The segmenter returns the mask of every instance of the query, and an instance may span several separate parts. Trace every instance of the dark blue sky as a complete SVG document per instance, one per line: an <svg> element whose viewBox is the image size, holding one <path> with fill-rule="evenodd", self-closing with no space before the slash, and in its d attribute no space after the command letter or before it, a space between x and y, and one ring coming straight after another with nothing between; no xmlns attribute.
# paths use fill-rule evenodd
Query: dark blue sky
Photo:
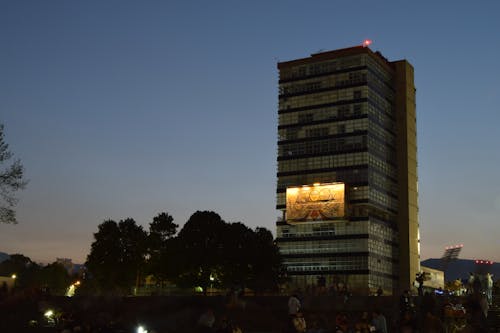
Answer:
<svg viewBox="0 0 500 333"><path fill-rule="evenodd" d="M83 263L99 223L106 219L133 218L146 227L156 213L167 210L181 226L195 210L215 210L227 221L240 221L252 227L261 225L275 232L275 206L277 115L277 62L307 56L314 52L358 45L366 38L373 39L372 49L381 51L389 60L408 59L416 70L421 239L423 258L440 256L445 245L464 243L463 257L500 260L500 178L498 174L500 159L500 67L500 5L499 1L464 2L279 1L53 1L1 1L0 6L0 121L6 125L6 139L15 155L23 161L30 184L19 196L18 225L0 225L0 252L20 252L38 261L52 261L57 257L68 257Z"/></svg>

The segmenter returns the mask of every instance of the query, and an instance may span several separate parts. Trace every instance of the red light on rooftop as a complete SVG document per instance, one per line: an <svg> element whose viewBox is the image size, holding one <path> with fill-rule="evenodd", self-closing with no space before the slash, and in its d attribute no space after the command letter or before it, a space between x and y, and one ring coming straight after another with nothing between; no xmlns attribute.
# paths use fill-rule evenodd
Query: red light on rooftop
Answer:
<svg viewBox="0 0 500 333"><path fill-rule="evenodd" d="M363 42L363 47L368 47L371 43L372 45L372 40L368 39L365 39Z"/></svg>

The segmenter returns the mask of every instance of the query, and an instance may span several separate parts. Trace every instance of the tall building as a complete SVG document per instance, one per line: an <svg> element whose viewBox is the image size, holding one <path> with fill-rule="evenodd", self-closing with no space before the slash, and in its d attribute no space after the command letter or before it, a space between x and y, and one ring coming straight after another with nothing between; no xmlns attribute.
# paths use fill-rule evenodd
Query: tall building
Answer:
<svg viewBox="0 0 500 333"><path fill-rule="evenodd" d="M405 60L389 61L378 52L374 52L367 47L359 46L314 54L306 58L278 63L279 77L277 207L283 214L277 223L277 240L292 285L303 288L309 285L342 283L351 289L363 293L375 292L380 287L387 294L410 288L420 267L419 256L415 90L413 80L413 67Z"/></svg>

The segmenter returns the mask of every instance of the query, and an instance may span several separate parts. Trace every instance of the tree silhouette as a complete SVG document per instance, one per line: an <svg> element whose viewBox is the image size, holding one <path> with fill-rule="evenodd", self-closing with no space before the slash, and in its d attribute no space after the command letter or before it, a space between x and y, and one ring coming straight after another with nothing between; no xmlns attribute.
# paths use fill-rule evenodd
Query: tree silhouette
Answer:
<svg viewBox="0 0 500 333"><path fill-rule="evenodd" d="M94 234L95 241L91 244L91 251L87 258L86 266L94 282L102 292L106 292L129 293L132 286L136 285L145 263L146 249L146 233L132 218L128 218L117 223L109 219L98 226L98 232Z"/></svg>
<svg viewBox="0 0 500 333"><path fill-rule="evenodd" d="M25 256L21 254L12 254L10 258L0 263L0 276L10 276L14 274L16 275L16 287L20 289L31 288L35 288L40 286L38 278L40 266L33 262L30 258Z"/></svg>
<svg viewBox="0 0 500 333"><path fill-rule="evenodd" d="M172 263L175 268L172 279L179 287L188 287L201 286L205 293L210 284L217 283L219 274L221 270L222 236L225 223L218 214L210 211L197 211L188 220L172 243Z"/></svg>
<svg viewBox="0 0 500 333"><path fill-rule="evenodd" d="M237 287L242 288L249 287L255 291L274 290L283 279L283 271L281 257L273 239L271 232L264 228L258 228L254 231L240 223L225 223L218 214L210 211L199 211L193 214L181 230L176 238L172 239L172 263L176 270L172 275L172 279L178 286L185 287L201 286L205 292L209 286L227 288Z"/></svg>
<svg viewBox="0 0 500 333"><path fill-rule="evenodd" d="M39 271L38 278L40 285L46 289L50 293L56 295L65 295L66 292L71 283L71 278L69 274L62 264L55 262L43 267Z"/></svg>
<svg viewBox="0 0 500 333"><path fill-rule="evenodd" d="M24 179L24 170L20 160L14 160L11 164L7 164L12 157L12 154L9 150L9 146L4 140L4 126L0 123L0 223L17 223L16 216L14 208L18 200L15 196L15 192L25 187L27 183Z"/></svg>
<svg viewBox="0 0 500 333"><path fill-rule="evenodd" d="M153 274L158 282L162 284L170 277L172 276L171 253L170 249L171 247L169 241L176 233L178 225L173 222L173 217L168 214L163 212L154 217L152 222L149 227L148 243L147 241L149 258L148 273Z"/></svg>

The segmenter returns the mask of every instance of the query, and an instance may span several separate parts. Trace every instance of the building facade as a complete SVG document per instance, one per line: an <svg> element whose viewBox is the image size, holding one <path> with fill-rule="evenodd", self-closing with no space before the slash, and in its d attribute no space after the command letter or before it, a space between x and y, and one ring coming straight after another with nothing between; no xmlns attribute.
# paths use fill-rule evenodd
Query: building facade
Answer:
<svg viewBox="0 0 500 333"><path fill-rule="evenodd" d="M419 257L415 91L413 80L413 67L405 60L391 62L367 47L361 46L314 54L307 58L278 63L279 77L277 209L283 212L277 223L277 240L292 285L303 288L309 285L346 285L350 290L371 294L381 287L386 294L410 288L419 269Z"/></svg>

